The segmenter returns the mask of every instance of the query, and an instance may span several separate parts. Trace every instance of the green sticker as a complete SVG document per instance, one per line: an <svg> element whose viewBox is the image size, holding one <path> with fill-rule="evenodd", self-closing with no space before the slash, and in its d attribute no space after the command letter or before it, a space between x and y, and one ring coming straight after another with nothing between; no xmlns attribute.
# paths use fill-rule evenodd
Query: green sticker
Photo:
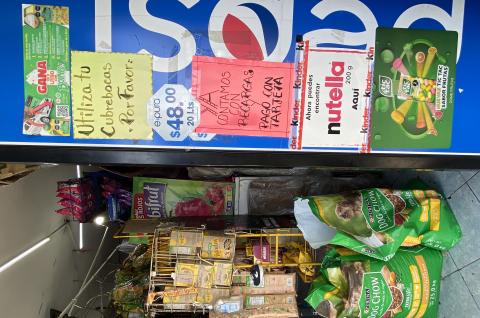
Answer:
<svg viewBox="0 0 480 318"><path fill-rule="evenodd" d="M25 96L24 107L23 134L30 135L57 136L69 136L71 119L70 102L70 62L69 39L69 12L67 7L36 5L30 5L24 4L22 8L24 83L24 90Z"/></svg>

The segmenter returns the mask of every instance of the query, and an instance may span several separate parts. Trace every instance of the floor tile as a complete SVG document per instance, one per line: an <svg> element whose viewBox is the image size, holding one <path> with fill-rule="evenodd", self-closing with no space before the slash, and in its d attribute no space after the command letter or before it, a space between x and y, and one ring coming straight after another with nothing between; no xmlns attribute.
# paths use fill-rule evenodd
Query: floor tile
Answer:
<svg viewBox="0 0 480 318"><path fill-rule="evenodd" d="M442 318L463 317L480 317L480 311L475 302L459 272L457 272L443 279L440 286L440 298L439 313L438 317Z"/></svg>
<svg viewBox="0 0 480 318"><path fill-rule="evenodd" d="M474 298L478 306L479 304L480 306L480 260L479 260L467 266L460 271L461 274L468 287Z"/></svg>
<svg viewBox="0 0 480 318"><path fill-rule="evenodd" d="M458 270L449 252L445 252L447 253L444 253L444 258L442 270L442 278Z"/></svg>
<svg viewBox="0 0 480 318"><path fill-rule="evenodd" d="M460 172L466 181L467 181L476 175L479 171L480 170L460 170Z"/></svg>
<svg viewBox="0 0 480 318"><path fill-rule="evenodd" d="M404 170L387 170L383 172L383 179L384 183L396 189L405 189L412 180L417 179L425 172L407 169Z"/></svg>
<svg viewBox="0 0 480 318"><path fill-rule="evenodd" d="M478 240L480 223L480 204L469 187L467 185L463 185L457 192L456 191L448 201L461 227L463 234L461 241L454 247L449 252L458 268L461 269L466 265L471 263L480 257L480 240Z"/></svg>
<svg viewBox="0 0 480 318"><path fill-rule="evenodd" d="M447 197L451 196L457 190L466 182L464 178L461 173L457 170L447 170L445 171L419 171L418 175L420 179L436 190L442 193Z"/></svg>
<svg viewBox="0 0 480 318"><path fill-rule="evenodd" d="M480 199L480 173L478 173L474 176L469 180L468 179L468 184L469 184L473 192L474 192L478 199Z"/></svg>

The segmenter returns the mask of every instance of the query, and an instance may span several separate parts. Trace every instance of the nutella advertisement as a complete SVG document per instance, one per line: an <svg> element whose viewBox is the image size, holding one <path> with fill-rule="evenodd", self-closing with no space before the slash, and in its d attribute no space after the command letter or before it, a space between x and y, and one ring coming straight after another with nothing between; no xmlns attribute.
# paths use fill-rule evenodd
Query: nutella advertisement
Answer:
<svg viewBox="0 0 480 318"><path fill-rule="evenodd" d="M308 41L297 44L297 55L295 87L298 91L295 105L299 105L300 113L297 124L298 128L291 144L291 148L300 149L339 148L356 149L362 152L368 152L370 103L371 93L373 50L352 50L332 48L311 48Z"/></svg>

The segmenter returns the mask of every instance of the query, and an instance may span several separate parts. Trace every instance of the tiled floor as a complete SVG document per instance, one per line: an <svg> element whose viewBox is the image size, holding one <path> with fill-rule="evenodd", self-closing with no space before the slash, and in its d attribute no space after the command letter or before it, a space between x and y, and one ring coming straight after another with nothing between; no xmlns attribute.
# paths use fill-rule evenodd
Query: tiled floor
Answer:
<svg viewBox="0 0 480 318"><path fill-rule="evenodd" d="M413 178L419 178L440 191L447 197L451 206L462 229L463 237L459 243L445 255L442 277L439 317L444 318L459 317L480 317L480 171L466 171L394 171L385 173L386 180L392 182L399 187L404 186Z"/></svg>

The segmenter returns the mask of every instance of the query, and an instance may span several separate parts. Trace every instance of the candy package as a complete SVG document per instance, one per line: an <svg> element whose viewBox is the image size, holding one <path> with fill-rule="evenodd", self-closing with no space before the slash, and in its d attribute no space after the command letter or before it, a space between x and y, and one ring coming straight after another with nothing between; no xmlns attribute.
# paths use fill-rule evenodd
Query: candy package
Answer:
<svg viewBox="0 0 480 318"><path fill-rule="evenodd" d="M99 209L99 205L100 203L95 194L95 187L94 182L90 179L86 177L57 182L57 198L59 198L58 204L61 208L55 211L59 214L69 216L70 216L82 223L90 221L93 216Z"/></svg>

